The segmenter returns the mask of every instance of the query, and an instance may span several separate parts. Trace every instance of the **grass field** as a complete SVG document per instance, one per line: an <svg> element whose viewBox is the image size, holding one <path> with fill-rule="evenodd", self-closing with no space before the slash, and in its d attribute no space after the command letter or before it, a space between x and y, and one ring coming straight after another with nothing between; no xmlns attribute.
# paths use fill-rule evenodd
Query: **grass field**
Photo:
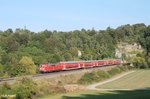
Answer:
<svg viewBox="0 0 150 99"><path fill-rule="evenodd" d="M127 91L96 91L92 90L82 91L70 93L54 95L44 96L46 97L38 98L39 99L150 99L150 90L137 90L135 89L141 88L141 89L150 87L150 70L137 70L137 71L131 74L125 76L115 81L108 83L97 87L102 88L109 88L126 89L128 88L129 89L133 88L135 90Z"/></svg>
<svg viewBox="0 0 150 99"><path fill-rule="evenodd" d="M107 83L97 87L97 88L106 89L137 89L150 88L150 70L137 70L136 72L129 74L117 80Z"/></svg>
<svg viewBox="0 0 150 99"><path fill-rule="evenodd" d="M90 90L86 91L72 93L64 94L55 95L51 95L40 98L37 99L150 99L150 90L142 90L144 91L140 90L126 91L95 91Z"/></svg>

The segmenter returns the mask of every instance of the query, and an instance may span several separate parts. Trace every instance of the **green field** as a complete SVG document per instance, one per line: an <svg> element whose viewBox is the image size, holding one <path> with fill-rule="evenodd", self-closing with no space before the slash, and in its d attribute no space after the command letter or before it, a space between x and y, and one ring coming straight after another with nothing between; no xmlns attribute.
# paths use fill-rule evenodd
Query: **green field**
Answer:
<svg viewBox="0 0 150 99"><path fill-rule="evenodd" d="M46 96L42 98L37 98L40 99L150 99L150 90L142 90L144 91L140 90L126 91L97 91L87 90L89 91L85 91L72 93L65 94L53 95Z"/></svg>
<svg viewBox="0 0 150 99"><path fill-rule="evenodd" d="M97 87L102 88L109 88L114 89L112 88L123 89L132 89L132 88L135 90L127 91L94 91L90 90L84 91L80 92L82 91L71 93L62 94L56 95L51 95L40 98L38 99L150 99L150 90L137 90L138 88L141 89L146 88L150 88L150 70L137 70L136 72L129 74L115 81L108 83Z"/></svg>
<svg viewBox="0 0 150 99"><path fill-rule="evenodd" d="M150 70L137 70L136 72L129 74L117 80L107 83L97 87L97 88L106 89L137 89L150 88Z"/></svg>

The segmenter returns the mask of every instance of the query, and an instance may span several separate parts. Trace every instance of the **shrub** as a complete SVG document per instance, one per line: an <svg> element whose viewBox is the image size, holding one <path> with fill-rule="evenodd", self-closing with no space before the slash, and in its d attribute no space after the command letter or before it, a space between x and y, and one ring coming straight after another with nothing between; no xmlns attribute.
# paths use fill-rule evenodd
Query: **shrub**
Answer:
<svg viewBox="0 0 150 99"><path fill-rule="evenodd" d="M0 88L0 95L5 95L12 94L12 87L6 82L4 83L3 84Z"/></svg>
<svg viewBox="0 0 150 99"><path fill-rule="evenodd" d="M122 72L121 69L117 68L119 67L115 67L113 68L109 71L107 72L111 75L114 75Z"/></svg>
<svg viewBox="0 0 150 99"><path fill-rule="evenodd" d="M29 99L33 98L36 94L36 90L37 92L36 87L37 84L31 79L27 77L23 77L21 80L20 84L17 86L16 91L16 99Z"/></svg>
<svg viewBox="0 0 150 99"><path fill-rule="evenodd" d="M46 80L38 83L37 82L38 86L37 84L36 96L40 96L48 94L62 93L66 92L65 91L65 90L63 86L60 82L56 84L53 84Z"/></svg>
<svg viewBox="0 0 150 99"><path fill-rule="evenodd" d="M12 85L10 85L6 82L2 84L0 88L0 99L14 99L15 98L15 94L13 88L10 86Z"/></svg>
<svg viewBox="0 0 150 99"><path fill-rule="evenodd" d="M102 70L98 70L98 71L91 72L89 73L85 73L78 82L80 84L88 84L99 81L103 80L110 77L110 73L109 75L108 72Z"/></svg>
<svg viewBox="0 0 150 99"><path fill-rule="evenodd" d="M5 99L31 99L36 98L36 97L48 94L63 93L67 92L66 91L63 85L63 84L60 83L60 82L53 84L47 81L43 81L38 83L38 82L35 83L31 78L27 77L23 77L23 78L17 80L20 81L16 83L12 86L11 87L8 83L4 83L0 88L0 96L3 95L4 95L4 97L0 97L0 99L2 98ZM16 95L12 98L8 95Z"/></svg>
<svg viewBox="0 0 150 99"><path fill-rule="evenodd" d="M121 71L125 71L128 70L128 66L124 66L120 65L121 66L117 66Z"/></svg>
<svg viewBox="0 0 150 99"><path fill-rule="evenodd" d="M141 69L148 68L148 66L145 59L142 57L137 56L133 57L132 61L133 65L137 68L143 68Z"/></svg>
<svg viewBox="0 0 150 99"><path fill-rule="evenodd" d="M79 79L78 83L81 84L90 84L94 82L102 81L103 80L111 77L112 76L122 72L128 70L128 67L124 66L118 66L116 67L115 67L108 71L99 70L88 73L86 73Z"/></svg>
<svg viewBox="0 0 150 99"><path fill-rule="evenodd" d="M90 72L92 73L86 73L82 76L78 82L78 83L83 84L89 84L93 82L93 80L96 80L97 76L96 78L97 74L96 76L95 72Z"/></svg>
<svg viewBox="0 0 150 99"><path fill-rule="evenodd" d="M98 70L97 73L98 76L97 81L101 81L102 80L110 77L110 74L107 72L102 70Z"/></svg>

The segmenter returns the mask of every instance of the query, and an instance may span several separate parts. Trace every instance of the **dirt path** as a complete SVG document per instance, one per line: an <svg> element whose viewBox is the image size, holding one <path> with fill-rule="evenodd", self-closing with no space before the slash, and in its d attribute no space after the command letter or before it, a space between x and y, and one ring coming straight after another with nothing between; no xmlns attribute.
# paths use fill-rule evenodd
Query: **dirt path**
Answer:
<svg viewBox="0 0 150 99"><path fill-rule="evenodd" d="M134 71L130 71L128 72L127 72L117 76L118 77L111 78L102 82L97 83L87 86L87 89L94 90L133 90L131 89L100 89L95 87L106 83L111 82L118 79L131 73L136 72Z"/></svg>

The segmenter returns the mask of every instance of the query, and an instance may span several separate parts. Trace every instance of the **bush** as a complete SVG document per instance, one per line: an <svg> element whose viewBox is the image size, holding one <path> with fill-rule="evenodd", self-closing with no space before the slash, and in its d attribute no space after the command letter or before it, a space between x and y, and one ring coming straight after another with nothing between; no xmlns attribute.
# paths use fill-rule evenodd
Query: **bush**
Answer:
<svg viewBox="0 0 150 99"><path fill-rule="evenodd" d="M56 84L49 83L48 81L44 81L37 83L37 82L35 83L31 78L27 77L23 77L23 78L17 80L20 81L16 83L12 86L7 83L3 83L5 84L1 85L0 90L0 96L3 95L5 96L1 97L0 98L1 99L1 98L4 99L31 99L36 98L36 97L48 94L63 93L67 92L66 91L63 85L63 84L60 83L60 82ZM13 98L12 96L13 94Z"/></svg>
<svg viewBox="0 0 150 99"><path fill-rule="evenodd" d="M125 71L129 69L127 68L130 66L125 66L119 65L121 66L117 66L121 71Z"/></svg>
<svg viewBox="0 0 150 99"><path fill-rule="evenodd" d="M4 67L0 62L0 77L3 77L5 75L4 71Z"/></svg>
<svg viewBox="0 0 150 99"><path fill-rule="evenodd" d="M122 72L122 70L117 67L112 68L110 71L107 72L111 75L114 75Z"/></svg>
<svg viewBox="0 0 150 99"><path fill-rule="evenodd" d="M48 94L65 93L66 91L63 85L63 83L62 81L58 81L58 83L50 83L49 80L45 80L41 82L34 82L31 78L27 77L23 77L23 78L17 80L20 82L18 82L12 86L11 87L8 83L4 83L0 89L0 96L1 94L16 95L16 99L30 99L38 97L44 95ZM123 72L121 71L125 71L129 69L128 68L123 66L120 66L118 67L113 68L109 71L97 70L98 71L89 72L85 73L78 81L79 84L90 84L94 82L98 82L106 79L109 78L114 75ZM4 98L7 99L9 99L9 97Z"/></svg>
<svg viewBox="0 0 150 99"><path fill-rule="evenodd" d="M100 71L97 71L97 76L98 74L97 78L98 76L97 81L101 81L102 80L110 77L110 74L107 72L102 70L98 70Z"/></svg>
<svg viewBox="0 0 150 99"><path fill-rule="evenodd" d="M16 99L32 99L36 94L36 90L37 92L36 88L36 84L37 85L32 79L25 77L24 76L21 80L20 84L17 86L16 91Z"/></svg>
<svg viewBox="0 0 150 99"><path fill-rule="evenodd" d="M9 85L6 81L5 84L4 82L0 88L0 95L9 95L13 94L13 87L12 89L11 85Z"/></svg>
<svg viewBox="0 0 150 99"><path fill-rule="evenodd" d="M147 64L145 59L142 57L137 56L133 57L132 61L133 65L137 68L142 68L140 69L148 68L148 64Z"/></svg>
<svg viewBox="0 0 150 99"><path fill-rule="evenodd" d="M108 71L98 70L99 71L94 71L89 73L85 73L79 80L78 83L81 84L90 84L94 82L98 82L106 79L111 77L111 76L115 75L124 71L127 71L128 69L128 67L122 66L117 66L119 67L115 67Z"/></svg>
<svg viewBox="0 0 150 99"><path fill-rule="evenodd" d="M100 81L110 77L110 74L107 72L105 71L99 70L97 71L92 72L88 73L85 73L78 82L80 84L90 84L91 83Z"/></svg>
<svg viewBox="0 0 150 99"><path fill-rule="evenodd" d="M12 87L11 88L11 84L10 86L6 81L5 84L4 82L0 88L0 99L14 99L15 97L15 93Z"/></svg>
<svg viewBox="0 0 150 99"><path fill-rule="evenodd" d="M55 84L50 83L50 82L46 80L38 83L37 82L38 86L37 84L36 96L40 96L48 94L62 93L66 92L65 91L65 90L62 84L61 83Z"/></svg>
<svg viewBox="0 0 150 99"><path fill-rule="evenodd" d="M96 80L96 76L95 72L90 72L92 73L85 73L78 82L81 84L89 84L93 82L93 80Z"/></svg>

